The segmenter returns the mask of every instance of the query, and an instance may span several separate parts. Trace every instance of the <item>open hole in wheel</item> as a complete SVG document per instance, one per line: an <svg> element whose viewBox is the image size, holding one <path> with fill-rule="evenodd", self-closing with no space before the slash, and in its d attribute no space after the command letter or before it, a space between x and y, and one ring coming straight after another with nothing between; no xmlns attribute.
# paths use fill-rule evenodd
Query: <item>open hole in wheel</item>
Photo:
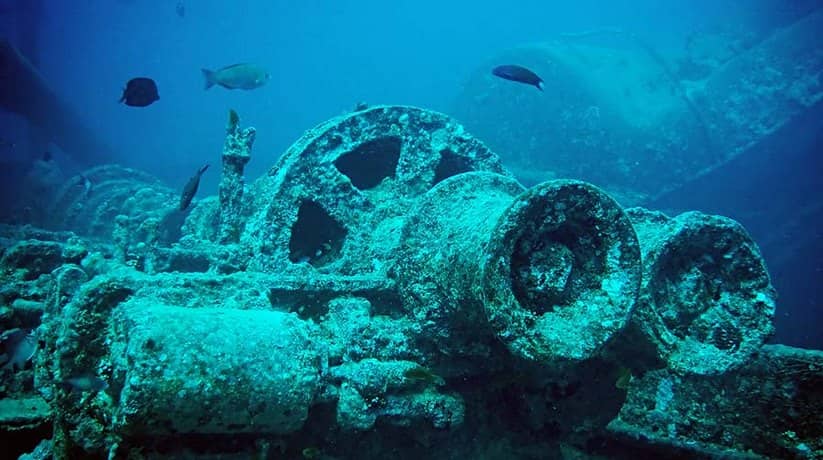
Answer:
<svg viewBox="0 0 823 460"><path fill-rule="evenodd" d="M298 211L297 219L292 227L289 245L289 260L294 263L308 263L316 267L327 265L339 258L347 232L345 228L331 216L318 204L309 200L302 202Z"/></svg>
<svg viewBox="0 0 823 460"><path fill-rule="evenodd" d="M450 177L467 172L473 171L470 159L464 156L455 153L449 149L444 149L440 151L440 160L436 166L433 184L434 185Z"/></svg>
<svg viewBox="0 0 823 460"><path fill-rule="evenodd" d="M376 187L386 178L394 176L396 171L401 151L402 143L400 137L384 137L374 139L361 144L351 151L344 154L335 160L334 165L340 172L348 177L355 188L362 190L366 190Z"/></svg>

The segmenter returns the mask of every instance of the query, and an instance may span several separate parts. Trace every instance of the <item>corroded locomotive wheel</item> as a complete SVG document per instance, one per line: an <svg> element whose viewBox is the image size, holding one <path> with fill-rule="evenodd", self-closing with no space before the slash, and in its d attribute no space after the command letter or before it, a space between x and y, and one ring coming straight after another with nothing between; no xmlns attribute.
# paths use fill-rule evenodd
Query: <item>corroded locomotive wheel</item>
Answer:
<svg viewBox="0 0 823 460"><path fill-rule="evenodd" d="M261 271L302 273L312 268L325 272L345 275L384 273L386 264L399 239L403 215L418 198L440 181L457 174L470 171L487 171L506 174L497 157L483 144L464 131L463 127L442 114L418 108L402 106L377 106L332 119L314 128L293 144L268 174L253 184L251 209L253 213L240 240L253 254L250 268Z"/></svg>
<svg viewBox="0 0 823 460"><path fill-rule="evenodd" d="M487 251L483 277L479 287L492 329L514 354L526 359L547 362L575 362L595 356L610 338L621 331L628 321L635 305L640 285L640 252L636 235L628 218L616 202L594 186L578 181L560 180L543 183L522 194L510 205L494 230Z"/></svg>

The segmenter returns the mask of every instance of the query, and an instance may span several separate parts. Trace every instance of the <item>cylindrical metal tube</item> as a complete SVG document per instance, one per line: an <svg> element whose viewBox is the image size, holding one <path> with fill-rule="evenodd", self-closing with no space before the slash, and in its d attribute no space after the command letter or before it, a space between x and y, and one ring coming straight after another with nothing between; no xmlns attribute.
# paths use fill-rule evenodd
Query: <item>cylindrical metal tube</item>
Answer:
<svg viewBox="0 0 823 460"><path fill-rule="evenodd" d="M404 230L398 277L408 305L413 306L415 316L431 319L442 331L434 335L453 347L477 339L478 324L487 324L491 330L514 354L530 360L555 362L583 360L596 354L607 340L625 326L632 311L639 288L640 267L638 243L630 223L618 204L597 188L579 181L555 181L543 183L525 192L511 179L485 173L468 173L446 180L424 197Z"/></svg>
<svg viewBox="0 0 823 460"><path fill-rule="evenodd" d="M461 174L443 181L423 196L412 210L402 230L397 258L391 275L397 279L404 308L414 317L420 319L423 334L435 342L440 351L448 355L470 355L484 360L490 352L488 347L481 346L483 334L493 337L488 327L482 301L474 288L480 280L481 261L485 259L485 244L506 207L525 189L511 177L491 173L479 172Z"/></svg>
<svg viewBox="0 0 823 460"><path fill-rule="evenodd" d="M640 284L640 253L636 236L629 220L619 205L605 193L593 186L580 181L558 180L540 184L521 195L508 207L491 236L486 251L482 283L482 297L490 323L497 336L518 356L541 361L580 361L596 355L607 341L625 326L634 308Z"/></svg>
<svg viewBox="0 0 823 460"><path fill-rule="evenodd" d="M320 388L321 354L316 343L309 338L309 325L294 315L275 311L210 308L195 309L148 304L140 301L128 301L113 311L111 343L119 347L111 351L113 387L121 386L115 420L120 434L137 435L181 433L289 433L301 427Z"/></svg>
<svg viewBox="0 0 823 460"><path fill-rule="evenodd" d="M671 219L659 213L633 208L629 213L640 239L643 257L643 280L640 300L629 331L638 332L656 351L657 357L667 363L670 368L680 371L701 374L722 373L746 361L772 333L775 297L763 259L756 245L740 224L728 218L689 211ZM633 348L638 348L638 343L633 339Z"/></svg>

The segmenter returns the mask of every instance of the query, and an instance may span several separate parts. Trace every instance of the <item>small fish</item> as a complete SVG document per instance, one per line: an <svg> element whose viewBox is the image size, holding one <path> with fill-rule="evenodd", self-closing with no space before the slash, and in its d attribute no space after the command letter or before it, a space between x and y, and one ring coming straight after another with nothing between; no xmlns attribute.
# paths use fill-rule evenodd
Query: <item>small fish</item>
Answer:
<svg viewBox="0 0 823 460"><path fill-rule="evenodd" d="M176 13L180 18L184 18L185 16L185 6L183 2L179 1L176 5Z"/></svg>
<svg viewBox="0 0 823 460"><path fill-rule="evenodd" d="M53 154L49 151L45 151L42 156L41 159L43 162L49 162L53 160Z"/></svg>
<svg viewBox="0 0 823 460"><path fill-rule="evenodd" d="M216 84L228 89L238 89L251 90L263 86L270 77L269 73L264 69L256 65L248 63L240 63L221 68L221 69L214 71L207 69L201 69L205 79L205 89L207 90Z"/></svg>
<svg viewBox="0 0 823 460"><path fill-rule="evenodd" d="M145 107L160 99L156 83L151 78L139 77L128 81L119 102L125 103L126 105L136 107Z"/></svg>
<svg viewBox="0 0 823 460"><path fill-rule="evenodd" d="M514 81L534 86L543 92L544 82L540 77L530 70L524 67L516 65L502 65L492 69L492 74L496 76L507 80Z"/></svg>
<svg viewBox="0 0 823 460"><path fill-rule="evenodd" d="M422 366L417 366L407 369L404 373L404 377L409 380L423 382L427 384L433 384L437 386L441 386L445 384L445 380L441 377L435 374L429 369Z"/></svg>
<svg viewBox="0 0 823 460"><path fill-rule="evenodd" d="M0 138L0 148L7 149L15 149L16 145L16 143L7 139L4 139Z"/></svg>
<svg viewBox="0 0 823 460"><path fill-rule="evenodd" d="M90 179L84 174L79 174L78 176L80 180L77 184L83 187L83 194L82 196L84 199L89 197L93 190L94 185Z"/></svg>
<svg viewBox="0 0 823 460"><path fill-rule="evenodd" d="M198 189L201 175L209 168L209 164L202 166L194 176L189 179L184 188L181 194L180 205L180 210L183 211L189 206Z"/></svg>
<svg viewBox="0 0 823 460"><path fill-rule="evenodd" d="M10 369L13 371L24 368L26 363L33 357L38 348L38 342L36 334L33 330L17 329L13 329L5 332L0 339L5 350L8 359L1 369Z"/></svg>
<svg viewBox="0 0 823 460"><path fill-rule="evenodd" d="M57 384L67 391L76 392L80 392L103 391L108 388L108 383L102 379L92 374L82 374L61 381Z"/></svg>
<svg viewBox="0 0 823 460"><path fill-rule="evenodd" d="M617 374L617 378L615 383L615 387L622 390L627 390L633 378L632 373L630 368L624 367L619 367Z"/></svg>

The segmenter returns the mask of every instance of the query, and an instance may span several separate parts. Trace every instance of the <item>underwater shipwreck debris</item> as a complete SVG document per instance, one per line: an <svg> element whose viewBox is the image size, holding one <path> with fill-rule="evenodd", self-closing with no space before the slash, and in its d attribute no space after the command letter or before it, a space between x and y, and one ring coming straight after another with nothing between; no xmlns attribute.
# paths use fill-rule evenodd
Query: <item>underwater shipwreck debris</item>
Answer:
<svg viewBox="0 0 823 460"><path fill-rule="evenodd" d="M377 420L381 419L387 423L404 426L417 422L426 421L436 428L444 428L455 427L463 423L465 407L462 398L456 395L440 393L431 387L443 385L443 380L426 369L413 362L405 361L383 361L368 358L355 363L345 363L330 369L333 378L341 380L337 410L337 420L340 426L346 429L366 430L372 428Z"/></svg>
<svg viewBox="0 0 823 460"><path fill-rule="evenodd" d="M81 433L71 433L72 420L82 418L112 439L131 439L149 436L164 438L199 434L236 436L245 433L270 436L291 434L307 423L310 409L317 404L337 402L336 426L346 430L369 430L378 419L403 426L420 420L441 428L459 425L463 418L463 401L458 395L441 393L408 377L406 372L420 367L416 362L368 359L329 368L329 347L332 340L314 321L302 320L295 314L258 307L244 310L248 303L225 303L212 306L184 305L175 300L214 286L214 278L194 284L196 277L177 286L174 277L97 277L84 288L78 301L67 307L49 325L48 347L58 347L61 354L69 353L84 364L44 362L43 373L55 372L55 365L68 374L87 367L107 368L108 392L115 400L112 406L95 404L60 406L61 413L72 415L61 419L63 437L57 448L84 443ZM234 279L236 284L225 289L230 292L249 289L248 275ZM105 328L105 344L86 346L95 334ZM91 316L79 310L89 303L93 305ZM98 421L110 419L118 421L112 426ZM264 283L271 277L264 275L259 281Z"/></svg>
<svg viewBox="0 0 823 460"><path fill-rule="evenodd" d="M552 98L518 97L511 85L490 85L489 64L481 65L470 77L452 111L471 132L494 147L517 178L531 183L557 177L591 181L617 197L625 205L639 205L680 187L745 154L815 107L823 96L819 75L821 67L819 32L823 27L823 9L819 8L774 31L772 35L729 58L727 62L694 80L678 74L655 47L630 33L611 31L566 35L557 40L512 48L495 57L491 62L520 62L541 75L552 92ZM711 55L716 58L720 44L712 41Z"/></svg>
<svg viewBox="0 0 823 460"><path fill-rule="evenodd" d="M636 204L650 195L683 181L683 170L710 163L713 154L701 120L679 94L676 83L668 79L665 72L645 50L637 46L598 46L567 39L517 47L503 52L473 72L454 106L454 114L476 135L495 147L507 168L528 186L553 178L575 178L596 184L624 203ZM524 97L521 89L491 80L488 74L489 63L520 62L542 77L545 87L551 88L552 97Z"/></svg>
<svg viewBox="0 0 823 460"><path fill-rule="evenodd" d="M185 308L155 304L149 305L139 299L123 303L113 314L116 341L126 346L121 349L122 356L112 356L114 375L130 377L118 383L122 388L118 429L135 434L170 435L174 433L289 433L302 425L321 385L318 367L321 349L310 338L312 326L292 315L275 311L253 310L246 311L224 308Z"/></svg>
<svg viewBox="0 0 823 460"><path fill-rule="evenodd" d="M68 261L64 259L63 246L57 242L51 241L28 240L18 242L4 251L0 263L5 269L14 271L25 280L33 280L52 271Z"/></svg>
<svg viewBox="0 0 823 460"><path fill-rule="evenodd" d="M704 169L724 164L752 149L814 107L823 99L823 84L819 77L823 63L820 50L819 32L823 27L823 8L819 8L787 27L779 28L770 36L717 69L704 83L703 91L695 92L694 98L705 116L717 154L710 165L704 165ZM705 170L688 178L705 175ZM785 142L789 144L793 139L787 138Z"/></svg>
<svg viewBox="0 0 823 460"><path fill-rule="evenodd" d="M222 156L222 167L221 180L219 186L220 216L220 229L219 242L224 243L237 242L243 226L243 204L245 184L243 174L245 166L251 159L251 151L257 131L252 127L243 129L239 127L240 118L234 110L230 110Z"/></svg>
<svg viewBox="0 0 823 460"><path fill-rule="evenodd" d="M438 336L453 342L460 331L486 323L515 356L549 365L592 358L614 334L621 331L633 310L640 283L640 253L636 237L629 221L617 203L593 186L577 181L551 181L527 190L510 178L487 173L468 173L446 180L422 197L405 226L402 239L405 243L398 256L398 280L408 308L415 309L414 316L434 318L442 331Z"/></svg>
<svg viewBox="0 0 823 460"><path fill-rule="evenodd" d="M115 215L125 215L141 221L150 216L162 217L164 210L176 209L179 194L148 173L116 165L102 165L87 170L80 174L69 179L60 189L51 206L50 219L45 225L50 228L70 230L81 235L110 238L115 226Z"/></svg>
<svg viewBox="0 0 823 460"><path fill-rule="evenodd" d="M617 417L609 423L608 430L614 438L630 443L694 458L818 458L823 449L823 399L820 389L823 384L823 351L799 349L780 345L765 345L750 360L734 370L712 376L688 374L670 370L653 371L632 382L627 398Z"/></svg>
<svg viewBox="0 0 823 460"><path fill-rule="evenodd" d="M637 350L644 341L667 366L680 372L702 374L719 374L744 363L772 334L776 294L770 282L763 258L756 245L740 224L730 219L696 212L688 212L672 218L634 207L627 212L638 234L641 245L644 272L640 299L626 336L631 342L631 350Z"/></svg>
<svg viewBox="0 0 823 460"><path fill-rule="evenodd" d="M419 197L442 179L468 171L488 171L507 175L498 158L481 142L469 134L460 124L438 112L407 106L371 106L362 110L331 119L308 131L289 148L267 175L255 181L250 187L250 209L254 210L241 237L241 243L252 255L250 269L272 273L294 272L313 273L312 267L328 273L353 274L384 273L398 241L403 216Z"/></svg>
<svg viewBox="0 0 823 460"><path fill-rule="evenodd" d="M3 70L0 80L0 107L20 115L39 128L47 140L52 141L80 164L90 165L104 162L112 159L112 150L96 137L89 128L81 122L81 117L53 91L31 62L6 40L2 39L0 43L0 66Z"/></svg>
<svg viewBox="0 0 823 460"><path fill-rule="evenodd" d="M430 449L474 447L477 427L530 443L576 442L579 447L595 436L622 437L616 430L605 436L602 430L627 401L642 401L624 412L636 431L662 429L655 414L647 414L649 397L668 396L652 377L661 372L695 384L732 374L750 359L768 332L772 294L759 253L739 225L727 219L692 213L673 218L636 209L626 211L600 189L581 181L559 180L524 188L504 170L495 154L442 114L412 107L376 106L330 120L305 133L266 175L243 190L243 169L250 156L254 129L240 129L237 113L229 112L220 196L198 200L177 239L159 240L164 212L178 213L176 193L133 171L109 165L85 172L95 186L89 195L76 178L61 191L55 219L85 236L25 230L15 238L48 242L16 245L0 237L0 268L15 278L0 300L24 298L43 306L42 345L28 378L54 383L36 387L52 408L54 457L154 455L176 458L208 441L205 456L222 453L248 457L274 438L288 457L316 445L320 456L346 456L348 447L368 447L385 456L394 434ZM56 381L90 372L109 385L106 391L58 392ZM698 341L719 360L689 373L681 342ZM779 371L814 382L817 377L796 360ZM700 404L705 392L683 392L681 408ZM639 353L656 356L655 366L638 365L631 358ZM789 401L781 416L792 429L806 427L792 418ZM727 321L725 301L737 307L738 321ZM711 301L682 304L686 295ZM738 308L745 299L764 302ZM757 385L756 377L746 375L746 385Z"/></svg>

